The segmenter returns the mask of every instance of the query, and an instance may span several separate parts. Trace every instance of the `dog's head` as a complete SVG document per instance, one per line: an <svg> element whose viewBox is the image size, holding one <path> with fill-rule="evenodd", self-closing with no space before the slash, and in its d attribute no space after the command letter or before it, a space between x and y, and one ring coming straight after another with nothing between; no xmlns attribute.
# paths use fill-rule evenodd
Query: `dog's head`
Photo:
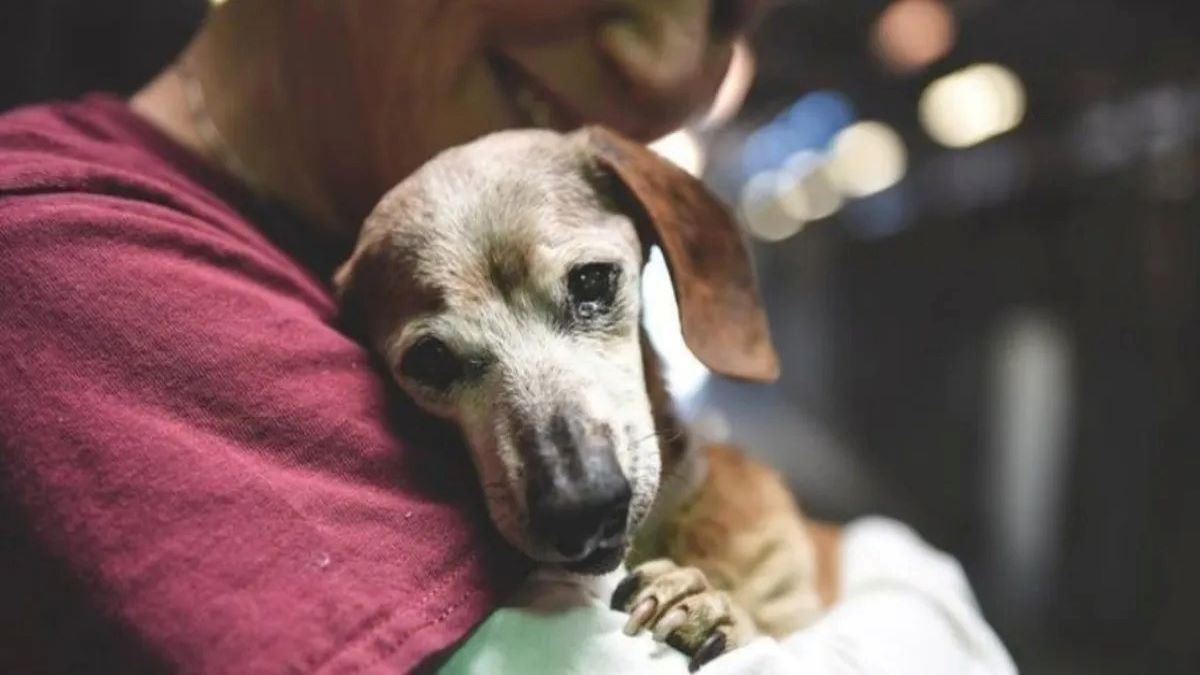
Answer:
<svg viewBox="0 0 1200 675"><path fill-rule="evenodd" d="M779 369L757 297L749 259L735 224L700 182L640 146L596 127L565 135L544 131L505 131L442 153L387 195L366 222L354 253L334 279L345 316L383 358L399 385L422 407L459 425L471 449L492 519L505 538L531 558L585 572L607 571L621 560L631 534L650 509L657 491L661 465L659 445L646 384L639 330L641 269L651 244L662 246L676 288L685 340L700 359L718 373L750 380L772 380Z"/></svg>

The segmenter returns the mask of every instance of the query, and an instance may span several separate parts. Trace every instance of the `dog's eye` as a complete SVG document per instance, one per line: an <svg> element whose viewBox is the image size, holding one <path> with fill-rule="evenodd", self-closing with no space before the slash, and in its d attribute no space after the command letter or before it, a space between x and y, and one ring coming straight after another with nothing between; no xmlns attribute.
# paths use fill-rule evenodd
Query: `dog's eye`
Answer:
<svg viewBox="0 0 1200 675"><path fill-rule="evenodd" d="M605 311L612 305L616 292L619 269L616 265L609 263L588 263L571 268L568 277L568 291L577 316L583 319L591 318Z"/></svg>
<svg viewBox="0 0 1200 675"><path fill-rule="evenodd" d="M403 376L431 389L445 391L464 375L464 364L451 350L446 344L436 338L426 336L419 339L409 348L402 358L400 365L400 371Z"/></svg>

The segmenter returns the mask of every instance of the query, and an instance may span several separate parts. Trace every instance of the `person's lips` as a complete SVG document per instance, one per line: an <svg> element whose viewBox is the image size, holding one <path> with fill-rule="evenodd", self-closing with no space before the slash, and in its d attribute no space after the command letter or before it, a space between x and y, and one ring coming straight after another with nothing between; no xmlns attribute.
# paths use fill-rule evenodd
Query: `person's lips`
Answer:
<svg viewBox="0 0 1200 675"><path fill-rule="evenodd" d="M581 125L582 119L564 100L535 78L531 76L514 61L497 52L491 55L490 62L498 83L503 93L509 101L515 115L523 126L544 128L566 131L574 129Z"/></svg>

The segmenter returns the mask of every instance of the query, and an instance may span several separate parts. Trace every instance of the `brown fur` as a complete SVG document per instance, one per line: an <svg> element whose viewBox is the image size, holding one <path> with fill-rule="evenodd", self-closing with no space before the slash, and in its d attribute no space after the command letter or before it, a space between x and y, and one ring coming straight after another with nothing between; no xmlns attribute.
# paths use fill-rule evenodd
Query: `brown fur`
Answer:
<svg viewBox="0 0 1200 675"><path fill-rule="evenodd" d="M646 339L642 341L647 390L660 440L663 477L671 477L689 460L698 464L694 479L662 482L660 490L680 493L660 495L658 509L671 508L671 513L657 513L655 531L641 531L628 561L633 566L659 556L701 570L716 588L729 592L736 606L748 611L758 631L777 636L788 634L817 618L823 606L816 550L801 512L782 478L773 470L727 445L690 448L683 425L678 421L659 372L659 359ZM581 131L596 159L617 177L642 212L645 232L663 247L678 300L685 342L713 371L742 379L769 381L778 378L779 367L744 244L727 211L699 181L638 145L600 127ZM702 457L686 458L687 452L700 452Z"/></svg>
<svg viewBox="0 0 1200 675"><path fill-rule="evenodd" d="M780 638L811 623L836 598L836 555L839 533L836 528L808 522L779 473L730 445L716 444L691 448L663 385L656 353L645 343L647 388L659 430L664 477L674 474L686 459L701 460L696 481L676 486L665 482L661 490L679 489L683 494L660 494L659 504L673 504L669 513L658 513L657 527L641 531L626 563L632 568L654 558L667 558L681 566L695 567L704 573L715 588L728 592L735 605L748 613L756 631ZM700 453L700 458L685 458L687 452ZM819 546L813 536L821 537Z"/></svg>
<svg viewBox="0 0 1200 675"><path fill-rule="evenodd" d="M779 364L769 334L767 320L759 302L752 267L738 229L721 203L696 178L668 163L644 147L598 126L579 131L596 160L613 173L635 198L665 255L679 304L683 335L690 349L711 369L726 376L755 381L774 381L779 376Z"/></svg>

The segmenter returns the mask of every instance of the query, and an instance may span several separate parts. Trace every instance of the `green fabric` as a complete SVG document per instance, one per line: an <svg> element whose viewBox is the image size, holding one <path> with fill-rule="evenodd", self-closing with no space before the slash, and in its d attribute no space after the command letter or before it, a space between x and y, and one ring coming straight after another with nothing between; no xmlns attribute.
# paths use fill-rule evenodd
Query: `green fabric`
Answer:
<svg viewBox="0 0 1200 675"><path fill-rule="evenodd" d="M494 613L455 653L439 672L445 675L461 675L487 673L502 674L577 673L597 673L595 667L607 660L604 655L593 655L588 653L595 644L583 638L605 634L612 630L612 619L607 612L591 607L577 607L562 611L542 611L527 609L503 609Z"/></svg>

